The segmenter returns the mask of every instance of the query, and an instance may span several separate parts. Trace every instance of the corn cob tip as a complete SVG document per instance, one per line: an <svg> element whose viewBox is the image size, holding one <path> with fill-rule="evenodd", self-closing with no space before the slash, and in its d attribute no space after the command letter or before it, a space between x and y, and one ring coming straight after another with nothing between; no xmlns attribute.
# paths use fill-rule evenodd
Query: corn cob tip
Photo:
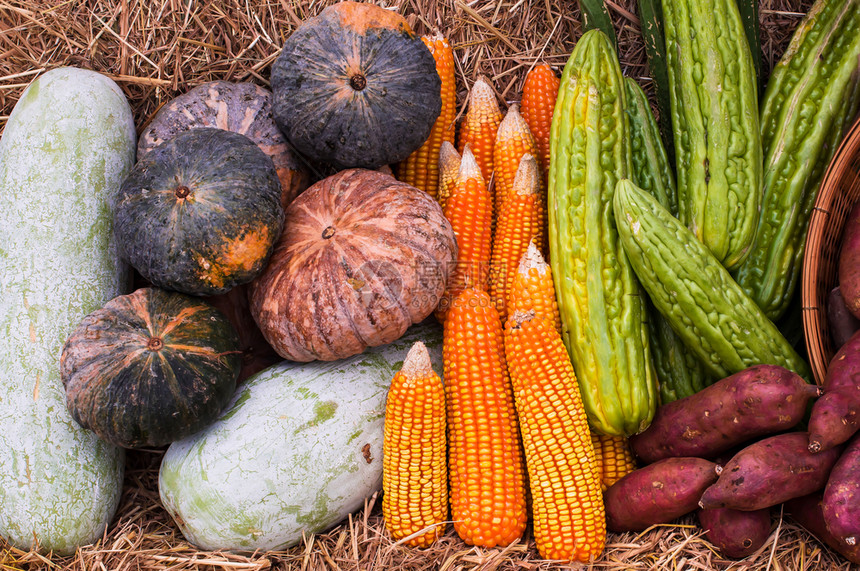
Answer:
<svg viewBox="0 0 860 571"><path fill-rule="evenodd" d="M478 180L481 184L485 183L481 170L473 153L468 144L464 147L460 163L460 167L458 173L458 180L465 181L472 178Z"/></svg>
<svg viewBox="0 0 860 571"><path fill-rule="evenodd" d="M513 182L513 192L520 195L530 195L537 194L540 190L540 175L537 161L533 155L526 153L522 157L519 163Z"/></svg>
<svg viewBox="0 0 860 571"><path fill-rule="evenodd" d="M446 140L441 143L440 149L440 162L453 160L460 161L460 155L457 151L455 147L450 141Z"/></svg>
<svg viewBox="0 0 860 571"><path fill-rule="evenodd" d="M509 315L506 327L511 328L516 328L536 317L536 312L531 309L529 310L516 310Z"/></svg>
<svg viewBox="0 0 860 571"><path fill-rule="evenodd" d="M540 275L543 275L549 267L545 261L539 249L535 244L535 239L531 240L527 249L521 258L518 269L518 273L525 275L527 275L531 269L535 269Z"/></svg>
<svg viewBox="0 0 860 571"><path fill-rule="evenodd" d="M417 340L410 349L403 363L401 370L405 375L411 378L421 378L432 373L432 368L429 354L423 342Z"/></svg>

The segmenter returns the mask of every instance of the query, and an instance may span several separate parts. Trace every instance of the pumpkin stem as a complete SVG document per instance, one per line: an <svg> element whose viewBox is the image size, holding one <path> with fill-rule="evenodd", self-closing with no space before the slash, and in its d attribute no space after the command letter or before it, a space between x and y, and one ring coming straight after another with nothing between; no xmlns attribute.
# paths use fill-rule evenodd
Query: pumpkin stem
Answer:
<svg viewBox="0 0 860 571"><path fill-rule="evenodd" d="M179 185L174 191L177 198L182 199L186 198L191 192L191 191L188 187L184 185Z"/></svg>
<svg viewBox="0 0 860 571"><path fill-rule="evenodd" d="M350 85L354 90L359 91L363 90L366 87L367 83L366 77L363 74L357 73L350 77Z"/></svg>
<svg viewBox="0 0 860 571"><path fill-rule="evenodd" d="M323 230L322 234L322 238L325 239L330 239L335 233L335 228L332 226L328 226Z"/></svg>
<svg viewBox="0 0 860 571"><path fill-rule="evenodd" d="M151 337L147 344L147 349L154 352L163 349L163 340L159 337Z"/></svg>

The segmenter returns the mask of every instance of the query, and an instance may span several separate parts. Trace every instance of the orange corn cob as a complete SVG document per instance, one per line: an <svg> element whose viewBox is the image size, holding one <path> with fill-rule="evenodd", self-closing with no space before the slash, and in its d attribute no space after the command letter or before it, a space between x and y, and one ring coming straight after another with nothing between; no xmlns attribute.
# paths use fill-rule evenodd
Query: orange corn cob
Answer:
<svg viewBox="0 0 860 571"><path fill-rule="evenodd" d="M497 217L501 217L501 208L503 203L511 194L522 157L527 154L537 158L538 152L535 140L530 131L528 125L520 113L518 104L514 103L509 108L499 126L493 150L493 164L495 176L494 206ZM537 175L540 169L536 162L535 166ZM541 179L538 175L537 181L539 185ZM536 191L541 189L537 186Z"/></svg>
<svg viewBox="0 0 860 571"><path fill-rule="evenodd" d="M492 200L482 177L481 172L468 145L464 150L455 187L445 206L444 213L452 226L458 244L458 258L446 291L443 295L436 313L438 319L442 321L450 303L467 285L486 291L488 287L488 279L492 240Z"/></svg>
<svg viewBox="0 0 860 571"><path fill-rule="evenodd" d="M556 331L561 332L561 324L551 269L532 240L521 259L508 294L508 307L509 313L520 311L534 311L537 317L545 319L555 327Z"/></svg>
<svg viewBox="0 0 860 571"><path fill-rule="evenodd" d="M455 136L456 97L454 58L450 44L441 34L437 33L433 36L422 36L422 40L428 48L435 59L437 72L442 82L441 89L442 104L441 111L433 126L426 142L399 165L398 179L422 190L435 197L438 191L439 177L439 170L438 158L443 140L454 144Z"/></svg>
<svg viewBox="0 0 860 571"><path fill-rule="evenodd" d="M546 319L536 318L534 312L514 312L506 322L504 333L505 347L521 431L531 492L534 535L538 551L543 558L587 562L598 557L604 548L606 532L604 507L599 477L595 470L594 449L576 378L566 350L559 334Z"/></svg>
<svg viewBox="0 0 860 571"><path fill-rule="evenodd" d="M535 139L544 173L548 173L549 165L549 145L551 120L559 89L560 81L548 64L544 63L533 68L527 73L524 84L521 102L521 112Z"/></svg>
<svg viewBox="0 0 860 571"><path fill-rule="evenodd" d="M461 161L461 157L451 142L444 141L440 148L438 164L438 169L439 177L437 199L440 205L444 209L448 200L456 184Z"/></svg>
<svg viewBox="0 0 860 571"><path fill-rule="evenodd" d="M601 487L603 491L622 477L636 469L636 465L626 437L604 435L592 432L591 438L595 453L595 469L601 479Z"/></svg>
<svg viewBox="0 0 860 571"><path fill-rule="evenodd" d="M527 522L525 475L512 391L505 361L502 325L487 293L474 288L466 288L455 299L444 323L443 346L444 375L447 398L447 416L449 431L449 470L451 515L456 532L467 544L485 547L504 546L521 537Z"/></svg>
<svg viewBox="0 0 860 571"><path fill-rule="evenodd" d="M427 527L431 529L404 542L409 546L424 547L431 545L444 531L448 511L446 419L445 396L441 380L432 369L429 355L423 343L417 341L408 353L400 371L395 375L388 393L385 416L383 452L383 496L382 507L384 519L392 537L398 540L416 534Z"/></svg>
<svg viewBox="0 0 860 571"><path fill-rule="evenodd" d="M495 93L486 78L479 76L470 91L466 115L461 128L457 149L462 154L467 143L471 149L485 181L489 182L494 169L493 160L493 149L498 129L502 119L502 114Z"/></svg>
<svg viewBox="0 0 860 571"><path fill-rule="evenodd" d="M489 293L503 321L508 315L507 309L508 293L521 260L532 240L542 243L544 239L545 228L542 224L543 220L544 203L540 195L540 177L536 159L530 154L524 154L521 160L512 187L512 191L498 211L496 228L494 236L489 278Z"/></svg>

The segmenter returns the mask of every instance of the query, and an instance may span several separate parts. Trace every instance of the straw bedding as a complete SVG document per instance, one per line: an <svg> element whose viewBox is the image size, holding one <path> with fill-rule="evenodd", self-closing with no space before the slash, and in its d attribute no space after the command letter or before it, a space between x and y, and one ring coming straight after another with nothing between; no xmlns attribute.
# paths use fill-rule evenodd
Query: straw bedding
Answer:
<svg viewBox="0 0 860 571"><path fill-rule="evenodd" d="M244 555L198 551L186 541L158 501L157 472L163 450L130 451L123 495L118 513L102 541L65 558L19 551L0 541L0 569L203 569L236 570L297 569L512 570L579 568L610 570L635 569L714 569L759 570L850 569L850 565L776 511L769 541L758 553L740 562L723 559L702 536L693 516L637 534L609 534L604 555L590 566L564 566L539 559L529 531L521 542L501 550L467 547L451 530L430 549L410 549L395 543L385 531L378 497L369 498L363 508L324 535L310 536L289 551ZM268 83L270 68L284 40L300 22L336 0L224 0L212 3L190 0L0 0L0 133L25 85L41 72L64 64L90 68L108 74L123 88L131 104L140 131L163 103L201 83L216 79ZM560 71L582 30L576 0L389 0L383 4L397 9L420 34L438 28L451 40L457 60L458 96L461 109L467 90L479 73L490 77L502 102L518 101L525 72L538 61L546 61ZM796 24L811 5L811 0L760 0L765 74L780 57ZM617 31L622 70L652 93L634 0L606 0Z"/></svg>

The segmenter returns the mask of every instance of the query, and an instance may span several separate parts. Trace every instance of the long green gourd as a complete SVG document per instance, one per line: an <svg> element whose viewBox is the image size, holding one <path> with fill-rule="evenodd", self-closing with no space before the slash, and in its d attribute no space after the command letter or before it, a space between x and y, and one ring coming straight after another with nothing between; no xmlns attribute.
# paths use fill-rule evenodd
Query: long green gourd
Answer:
<svg viewBox="0 0 860 571"><path fill-rule="evenodd" d="M756 76L749 45L735 0L662 0L670 94L672 124L674 135L679 206L679 217L728 269L735 269L747 255L755 237L761 193L762 151L759 127Z"/></svg>
<svg viewBox="0 0 860 571"><path fill-rule="evenodd" d="M734 272L736 280L773 321L779 318L786 312L799 280L806 238L806 230L824 173L848 125L857 112L860 74L860 0L818 0L796 29L788 49L775 67L767 86L762 105L761 121L764 164L763 197L757 237L748 257Z"/></svg>
<svg viewBox="0 0 860 571"><path fill-rule="evenodd" d="M779 365L796 372L807 380L811 379L810 369L776 327L744 292L722 265L694 234L647 193L627 179L618 183L614 198L614 215L622 243L632 266L655 306L685 343L693 350L716 377L722 378L757 364Z"/></svg>
<svg viewBox="0 0 860 571"><path fill-rule="evenodd" d="M661 141L659 132L645 93L634 79L625 76L627 112L630 127L632 178L635 184L650 194L673 215L677 216L677 195L675 182L666 151ZM694 394L712 383L715 379L700 361L697 355L688 348L672 329L667 320L653 307L649 307L650 344L657 377L661 400L663 404Z"/></svg>
<svg viewBox="0 0 860 571"><path fill-rule="evenodd" d="M624 88L618 58L608 38L598 30L590 30L579 39L564 69L551 127L551 160L548 195L550 258L563 328L563 338L577 375L586 412L594 430L611 435L631 435L647 427L656 409L657 397L656 379L650 353L644 296L620 244L611 211L611 202L616 182L628 175L630 169L629 134L624 105Z"/></svg>
<svg viewBox="0 0 860 571"><path fill-rule="evenodd" d="M120 262L112 233L111 203L134 162L136 137L132 113L121 89L103 74L76 68L57 68L33 81L14 107L0 142L0 328L0 521L0 535L15 547L66 554L101 538L119 503L124 467L124 452L76 424L67 410L59 363L63 343L84 317L124 291L128 280L127 267Z"/></svg>

